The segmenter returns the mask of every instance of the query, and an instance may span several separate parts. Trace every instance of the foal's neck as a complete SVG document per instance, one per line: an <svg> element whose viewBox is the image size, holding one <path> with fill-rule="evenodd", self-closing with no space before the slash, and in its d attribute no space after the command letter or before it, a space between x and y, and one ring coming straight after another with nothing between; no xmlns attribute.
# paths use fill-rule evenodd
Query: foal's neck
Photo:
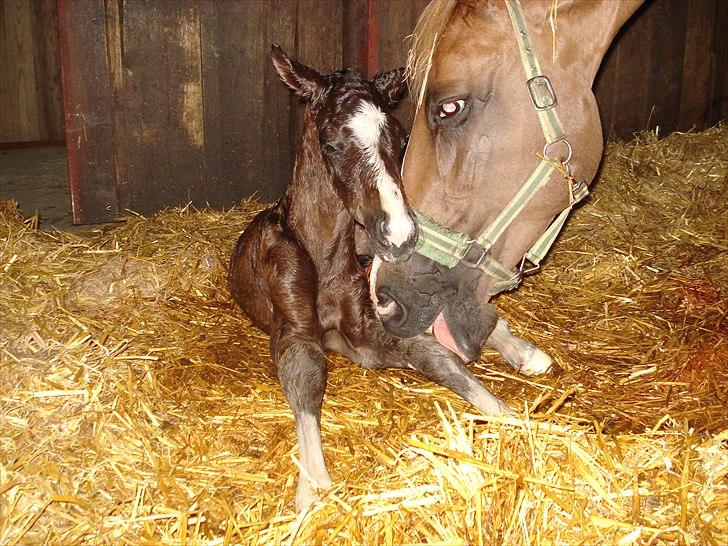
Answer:
<svg viewBox="0 0 728 546"><path fill-rule="evenodd" d="M289 228L293 230L317 266L325 265L328 270L333 265L348 265L356 260L354 237L355 222L344 206L334 188L333 179L326 166L322 154L317 131L308 108L304 116L304 130L295 161L292 181L281 203Z"/></svg>

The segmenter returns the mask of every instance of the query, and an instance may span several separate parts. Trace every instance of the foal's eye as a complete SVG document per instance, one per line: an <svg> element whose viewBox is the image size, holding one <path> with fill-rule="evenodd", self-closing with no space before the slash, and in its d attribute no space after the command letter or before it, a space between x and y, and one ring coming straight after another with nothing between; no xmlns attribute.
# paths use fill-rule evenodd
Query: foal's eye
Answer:
<svg viewBox="0 0 728 546"><path fill-rule="evenodd" d="M328 154L334 154L339 153L341 152L341 148L334 144L328 143L327 143L323 145L323 150Z"/></svg>
<svg viewBox="0 0 728 546"><path fill-rule="evenodd" d="M456 115L462 111L466 103L464 99L457 99L457 100L445 102L439 105L437 115L439 119L444 119L452 117Z"/></svg>

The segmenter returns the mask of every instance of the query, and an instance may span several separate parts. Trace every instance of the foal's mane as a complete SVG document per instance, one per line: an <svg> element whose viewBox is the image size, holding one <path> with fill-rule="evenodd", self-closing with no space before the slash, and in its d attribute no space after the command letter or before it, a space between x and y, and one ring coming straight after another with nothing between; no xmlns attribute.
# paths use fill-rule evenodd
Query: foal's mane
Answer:
<svg viewBox="0 0 728 546"><path fill-rule="evenodd" d="M432 0L420 15L415 28L410 38L410 47L407 59L406 76L410 91L410 96L419 104L419 98L427 78L433 52L440 39L446 31L451 20L457 15L466 16L479 0Z"/></svg>

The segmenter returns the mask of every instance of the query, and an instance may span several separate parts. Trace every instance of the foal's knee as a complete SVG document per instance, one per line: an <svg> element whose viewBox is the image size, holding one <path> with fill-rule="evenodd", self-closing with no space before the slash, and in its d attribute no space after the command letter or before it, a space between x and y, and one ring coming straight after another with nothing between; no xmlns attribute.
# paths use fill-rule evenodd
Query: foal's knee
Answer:
<svg viewBox="0 0 728 546"><path fill-rule="evenodd" d="M314 410L314 414L321 406L326 384L326 359L321 347L311 342L305 341L296 341L290 343L277 360L276 365L278 377L286 397L295 413L298 410Z"/></svg>

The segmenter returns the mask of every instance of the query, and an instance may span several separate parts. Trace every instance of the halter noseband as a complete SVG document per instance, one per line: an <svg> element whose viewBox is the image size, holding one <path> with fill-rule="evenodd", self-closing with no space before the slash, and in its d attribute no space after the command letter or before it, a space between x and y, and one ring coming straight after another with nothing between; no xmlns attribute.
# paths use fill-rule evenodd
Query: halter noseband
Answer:
<svg viewBox="0 0 728 546"><path fill-rule="evenodd" d="M527 31L523 12L518 0L505 0L518 45L527 80L526 86L539 119L545 142L540 163L510 202L492 223L475 239L441 225L415 210L419 228L419 237L415 248L416 252L434 261L451 268L461 263L469 267L479 269L496 280L490 295L514 288L519 285L523 275L536 271L560 232L571 209L589 193L585 183L573 184L570 176L565 177L570 181L570 205L557 216L544 233L526 253L515 271L508 269L490 255L491 248L537 191L548 182L553 172L559 168L567 169L572 156L572 149L556 111L557 100L550 79L542 73ZM567 156L562 162L548 158L549 148L560 142L566 146ZM533 264L533 268L525 269L526 260Z"/></svg>

